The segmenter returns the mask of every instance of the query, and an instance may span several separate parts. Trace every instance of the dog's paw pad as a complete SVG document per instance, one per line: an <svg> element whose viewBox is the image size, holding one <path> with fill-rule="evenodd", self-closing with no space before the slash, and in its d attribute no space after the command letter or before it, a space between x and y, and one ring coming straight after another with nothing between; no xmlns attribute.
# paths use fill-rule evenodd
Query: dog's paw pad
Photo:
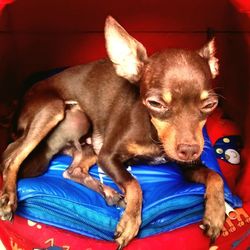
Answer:
<svg viewBox="0 0 250 250"><path fill-rule="evenodd" d="M8 194L3 194L0 198L0 208L3 207L7 205L9 201L9 197Z"/></svg>
<svg viewBox="0 0 250 250"><path fill-rule="evenodd" d="M13 193L9 194L5 193L1 195L0 200L0 216L1 220L7 220L12 221L13 217L13 213L16 207L16 201L15 194Z"/></svg>
<svg viewBox="0 0 250 250"><path fill-rule="evenodd" d="M203 224L205 227L205 233L210 237L211 241L212 244L220 234L223 229L225 220L225 211L224 198L219 196L213 196L210 198L206 200L204 217L203 220Z"/></svg>
<svg viewBox="0 0 250 250"><path fill-rule="evenodd" d="M224 219L222 218L220 219L204 217L203 219L203 223L205 232L210 238L211 239L211 243L213 243L220 234L223 228Z"/></svg>
<svg viewBox="0 0 250 250"><path fill-rule="evenodd" d="M7 214L7 212L1 216L1 220L6 221L12 221L13 219L13 213L12 212L8 212Z"/></svg>
<svg viewBox="0 0 250 250"><path fill-rule="evenodd" d="M123 248L124 247L120 245L115 249L118 250L122 250Z"/></svg>
<svg viewBox="0 0 250 250"><path fill-rule="evenodd" d="M122 218L120 222L118 223L117 228L115 234L115 240L120 247L122 248L128 244L137 234L138 233L141 222L141 220L140 216L132 216L125 213L124 213Z"/></svg>

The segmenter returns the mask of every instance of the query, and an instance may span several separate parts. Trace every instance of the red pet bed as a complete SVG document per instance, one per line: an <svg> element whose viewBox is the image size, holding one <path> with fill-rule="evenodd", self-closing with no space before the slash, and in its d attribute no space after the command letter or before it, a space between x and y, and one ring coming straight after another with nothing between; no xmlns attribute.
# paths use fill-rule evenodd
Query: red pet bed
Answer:
<svg viewBox="0 0 250 250"><path fill-rule="evenodd" d="M232 122L224 118L219 110L210 117L207 122L207 129L216 152L221 169L232 191L238 194L243 200L243 208L237 209L237 216L235 220L227 219L222 234L216 241L214 248L224 250L231 249L246 250L250 248L250 190L249 186L250 176L250 138L249 79L250 11L249 2L244 0L176 1L151 0L147 1L89 1L67 1L25 0L21 1L1 0L0 7L2 14L0 20L0 54L3 61L0 70L0 81L7 84L1 84L0 99L7 102L17 96L20 88L19 84L32 73L53 68L79 64L100 58L106 55L104 47L103 34L103 23L107 15L111 14L144 44L150 53L166 47L183 47L196 48L205 42L207 36L214 32L218 42L218 51L221 64L219 80L216 86L222 91L227 100L224 108L236 119L243 135L244 147L241 154L242 158L241 165L237 159L237 153L227 148L231 136L238 135L239 131ZM32 249L101 249L116 249L115 243L92 239L80 235L15 216L13 223L0 221L0 250L5 249L27 250ZM147 250L147 249L204 250L209 248L209 241L197 224L193 224L170 232L160 234L142 239L134 239L126 249Z"/></svg>

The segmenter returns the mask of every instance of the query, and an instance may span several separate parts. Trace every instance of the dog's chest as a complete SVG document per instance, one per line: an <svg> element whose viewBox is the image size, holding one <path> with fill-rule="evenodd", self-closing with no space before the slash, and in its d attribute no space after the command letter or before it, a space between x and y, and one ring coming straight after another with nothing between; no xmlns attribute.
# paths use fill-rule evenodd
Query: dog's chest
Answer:
<svg viewBox="0 0 250 250"><path fill-rule="evenodd" d="M166 163L168 161L166 157L162 154L157 146L153 144L149 145L140 145L136 143L131 143L127 144L127 149L130 156L131 162L143 162L154 165ZM96 154L98 155L103 145L103 136L99 133L95 132L92 136L91 143Z"/></svg>
<svg viewBox="0 0 250 250"><path fill-rule="evenodd" d="M97 155L98 155L103 145L103 137L100 133L96 132L94 134L93 132L92 139L92 145L94 150L96 154Z"/></svg>

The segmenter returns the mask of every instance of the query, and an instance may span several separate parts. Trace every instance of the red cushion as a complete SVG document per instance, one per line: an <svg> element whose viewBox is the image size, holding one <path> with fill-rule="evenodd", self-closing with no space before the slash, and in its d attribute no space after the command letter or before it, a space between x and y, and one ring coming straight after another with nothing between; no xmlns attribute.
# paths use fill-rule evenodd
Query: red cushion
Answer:
<svg viewBox="0 0 250 250"><path fill-rule="evenodd" d="M217 109L208 119L206 124L208 133L211 141L214 146L220 138L224 138L228 136L240 135L239 130L235 124L230 120L223 117L223 114L221 110ZM235 192L237 181L240 174L240 163L238 164L231 164L230 162L219 159L218 160L219 164L222 172L232 192Z"/></svg>

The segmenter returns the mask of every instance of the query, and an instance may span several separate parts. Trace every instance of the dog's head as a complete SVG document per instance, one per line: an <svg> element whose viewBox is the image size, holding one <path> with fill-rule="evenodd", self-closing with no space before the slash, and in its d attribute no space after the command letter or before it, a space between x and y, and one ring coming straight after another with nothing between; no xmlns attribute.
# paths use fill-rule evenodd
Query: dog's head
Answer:
<svg viewBox="0 0 250 250"><path fill-rule="evenodd" d="M141 98L150 113L152 123L156 129L167 156L178 161L187 162L195 161L200 155L203 149L204 143L202 132L207 116L214 110L218 103L217 97L211 88L211 80L217 76L218 72L218 60L215 56L215 44L213 39L198 51L190 51L179 49L168 49L164 51L156 53L150 57L147 56L146 50L142 44L128 34L112 17L108 17L106 21L105 30L106 47L109 56L114 65L117 74L131 82L140 85Z"/></svg>

